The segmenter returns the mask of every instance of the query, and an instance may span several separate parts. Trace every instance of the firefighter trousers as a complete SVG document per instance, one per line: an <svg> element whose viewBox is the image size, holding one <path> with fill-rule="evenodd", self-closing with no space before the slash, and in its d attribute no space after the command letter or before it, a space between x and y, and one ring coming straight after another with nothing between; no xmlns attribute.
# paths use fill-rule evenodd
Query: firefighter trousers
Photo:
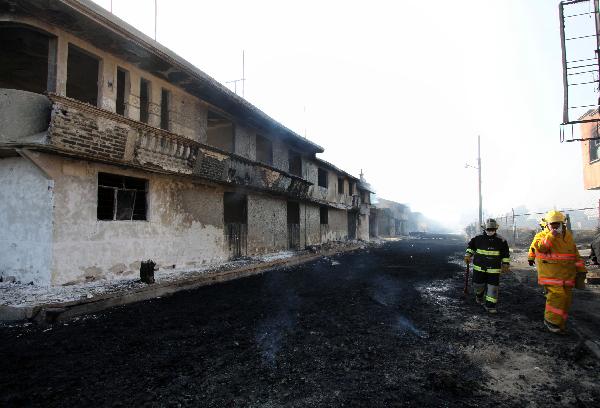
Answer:
<svg viewBox="0 0 600 408"><path fill-rule="evenodd" d="M545 320L558 326L564 330L566 326L568 315L572 300L572 287L548 285L544 285L544 290L546 299L546 303L544 316Z"/></svg>
<svg viewBox="0 0 600 408"><path fill-rule="evenodd" d="M473 271L473 286L476 297L484 298L487 306L495 307L498 300L498 294L500 273L491 273L479 271Z"/></svg>

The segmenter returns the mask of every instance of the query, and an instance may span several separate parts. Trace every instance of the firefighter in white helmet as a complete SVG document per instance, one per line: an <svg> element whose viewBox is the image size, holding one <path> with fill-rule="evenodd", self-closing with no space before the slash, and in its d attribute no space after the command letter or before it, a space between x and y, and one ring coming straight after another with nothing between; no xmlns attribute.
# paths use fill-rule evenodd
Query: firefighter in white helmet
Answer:
<svg viewBox="0 0 600 408"><path fill-rule="evenodd" d="M498 224L494 219L487 219L485 226L485 231L480 235L476 236L469 241L464 260L467 264L471 262L471 258L473 258L473 285L476 302L483 305L489 313L496 313L496 307L498 300L499 281L501 272L508 272L510 259L508 243L504 238L497 234Z"/></svg>
<svg viewBox="0 0 600 408"><path fill-rule="evenodd" d="M538 274L538 284L543 285L546 298L546 303L544 317L544 323L551 332L558 333L564 332L568 315L572 300L572 290L578 280L584 285L586 271L583 259L580 256L573 239L571 232L567 230L565 223L566 217L560 211L552 210L547 213L545 217L547 225L543 232L537 234L533 241L532 246L535 250L536 263Z"/></svg>

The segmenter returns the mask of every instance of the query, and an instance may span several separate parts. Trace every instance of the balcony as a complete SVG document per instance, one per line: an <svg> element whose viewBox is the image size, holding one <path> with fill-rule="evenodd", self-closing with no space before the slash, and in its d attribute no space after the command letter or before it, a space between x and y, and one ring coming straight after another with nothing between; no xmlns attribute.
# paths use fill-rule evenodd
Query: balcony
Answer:
<svg viewBox="0 0 600 408"><path fill-rule="evenodd" d="M5 90L1 90L0 106L4 106L9 99L19 101L11 116L3 113L0 117L1 128L0 139L0 149L24 147L42 151L49 151L84 159L134 167L149 171L195 177L226 185L234 185L288 196L299 199L307 199L310 183L301 178L269 166L203 144L87 104L76 100L53 94L47 96L14 90L3 97Z"/></svg>

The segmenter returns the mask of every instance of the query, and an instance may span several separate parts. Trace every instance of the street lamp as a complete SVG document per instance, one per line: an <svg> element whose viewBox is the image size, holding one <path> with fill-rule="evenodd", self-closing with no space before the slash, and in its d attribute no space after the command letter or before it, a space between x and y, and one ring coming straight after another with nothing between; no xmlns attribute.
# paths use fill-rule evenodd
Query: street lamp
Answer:
<svg viewBox="0 0 600 408"><path fill-rule="evenodd" d="M465 168L473 168L478 170L478 182L479 204L479 224L480 228L483 224L482 215L482 196L481 187L482 183L481 174L481 166L480 143L480 137L478 134L478 151L477 166L472 166L468 164L465 164Z"/></svg>

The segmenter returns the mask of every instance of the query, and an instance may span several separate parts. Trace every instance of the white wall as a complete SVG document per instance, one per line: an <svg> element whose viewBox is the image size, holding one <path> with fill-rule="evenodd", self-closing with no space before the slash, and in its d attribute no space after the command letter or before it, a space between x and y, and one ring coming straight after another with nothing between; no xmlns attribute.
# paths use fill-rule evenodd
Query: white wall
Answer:
<svg viewBox="0 0 600 408"><path fill-rule="evenodd" d="M55 183L55 218L52 272L52 284L60 284L97 279L113 279L121 276L138 274L141 260L152 259L162 268L193 268L203 264L220 262L228 258L224 248L223 213L223 193L221 189L195 184L188 180L123 169L112 166L46 156L46 160L57 173ZM97 221L97 175L98 171L148 179L148 221Z"/></svg>
<svg viewBox="0 0 600 408"><path fill-rule="evenodd" d="M49 284L52 248L52 217L53 195L52 181L48 180L43 173L36 166L26 159L20 157L0 159L0 275L5 277L12 276L24 283Z"/></svg>

